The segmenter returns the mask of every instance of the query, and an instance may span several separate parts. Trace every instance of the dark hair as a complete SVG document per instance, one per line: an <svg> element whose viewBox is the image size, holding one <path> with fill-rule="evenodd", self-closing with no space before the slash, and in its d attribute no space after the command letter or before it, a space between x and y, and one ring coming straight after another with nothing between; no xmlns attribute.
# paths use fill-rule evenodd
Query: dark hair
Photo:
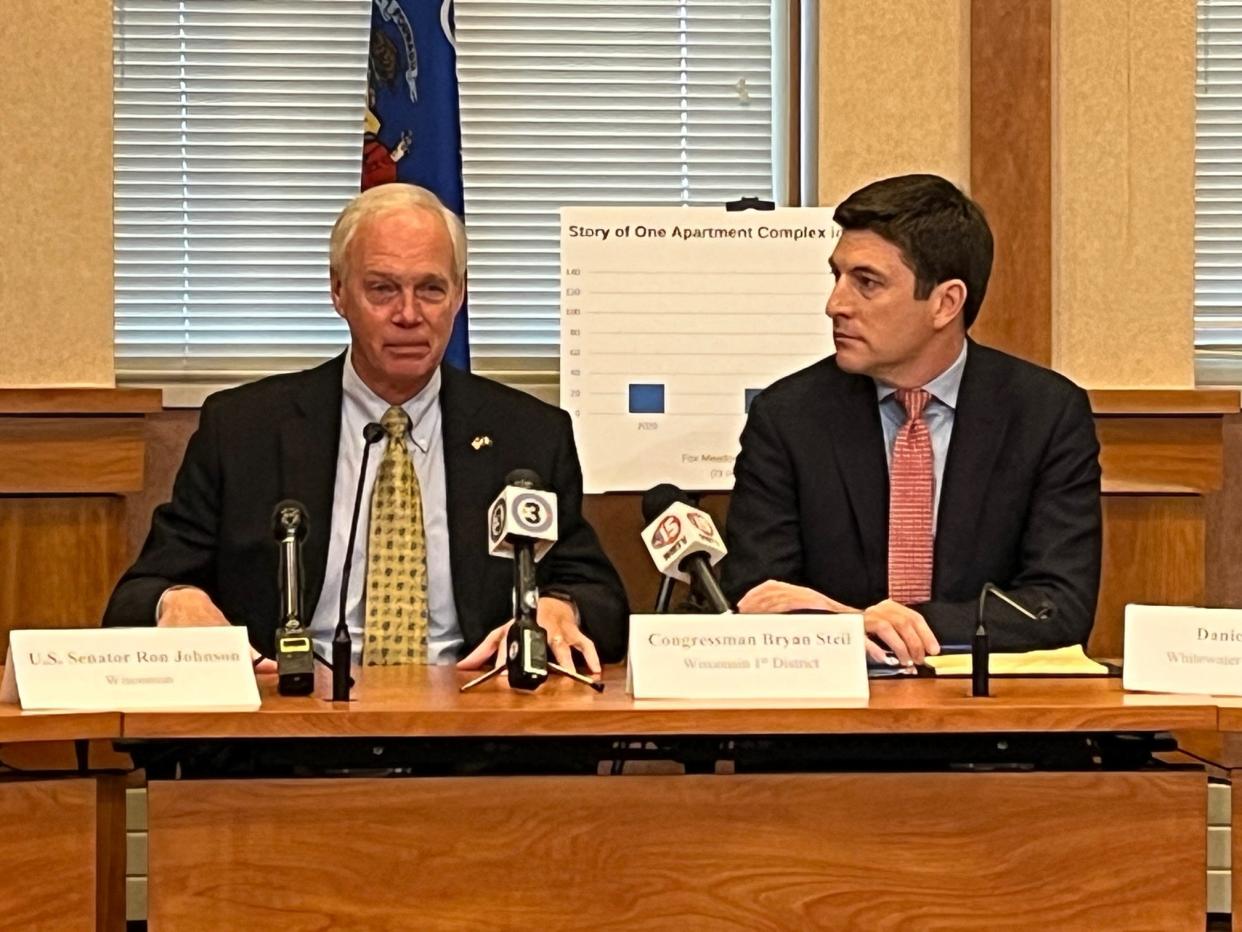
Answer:
<svg viewBox="0 0 1242 932"><path fill-rule="evenodd" d="M985 295L993 258L993 237L982 209L950 182L936 175L912 174L875 181L850 195L835 209L834 220L845 230L869 230L897 246L905 263L915 274L915 298L925 300L936 285L952 279L960 279L967 285L963 314L966 329L974 323Z"/></svg>

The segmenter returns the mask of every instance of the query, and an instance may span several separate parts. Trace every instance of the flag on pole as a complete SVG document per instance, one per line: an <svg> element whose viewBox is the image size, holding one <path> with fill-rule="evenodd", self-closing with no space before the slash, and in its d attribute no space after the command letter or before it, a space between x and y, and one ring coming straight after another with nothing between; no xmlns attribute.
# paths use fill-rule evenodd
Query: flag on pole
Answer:
<svg viewBox="0 0 1242 932"><path fill-rule="evenodd" d="M361 186L365 190L379 184L397 181L419 185L432 191L452 210L464 218L460 124L452 0L373 0ZM469 370L467 312L464 305L457 318L445 358L450 364Z"/></svg>

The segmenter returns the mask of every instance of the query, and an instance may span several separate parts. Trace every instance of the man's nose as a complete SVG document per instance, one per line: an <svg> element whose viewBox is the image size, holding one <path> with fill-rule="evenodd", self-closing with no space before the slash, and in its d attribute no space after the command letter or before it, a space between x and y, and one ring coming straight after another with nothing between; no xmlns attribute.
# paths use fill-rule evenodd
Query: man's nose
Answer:
<svg viewBox="0 0 1242 932"><path fill-rule="evenodd" d="M399 324L406 326L415 326L422 318L421 303L413 289L403 289L400 302L394 320Z"/></svg>
<svg viewBox="0 0 1242 932"><path fill-rule="evenodd" d="M834 318L842 314L847 312L846 303L843 298L842 282L836 281L828 297L826 304L826 313L830 318Z"/></svg>

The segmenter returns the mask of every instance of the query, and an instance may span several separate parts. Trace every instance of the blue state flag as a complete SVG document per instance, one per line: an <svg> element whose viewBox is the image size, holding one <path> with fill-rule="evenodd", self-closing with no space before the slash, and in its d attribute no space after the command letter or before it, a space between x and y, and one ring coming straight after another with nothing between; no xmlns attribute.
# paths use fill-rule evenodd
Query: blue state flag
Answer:
<svg viewBox="0 0 1242 932"><path fill-rule="evenodd" d="M451 209L464 218L459 103L456 70L452 0L373 0L361 189L396 181L417 184L432 191ZM444 359L457 367L469 370L467 311L463 304Z"/></svg>

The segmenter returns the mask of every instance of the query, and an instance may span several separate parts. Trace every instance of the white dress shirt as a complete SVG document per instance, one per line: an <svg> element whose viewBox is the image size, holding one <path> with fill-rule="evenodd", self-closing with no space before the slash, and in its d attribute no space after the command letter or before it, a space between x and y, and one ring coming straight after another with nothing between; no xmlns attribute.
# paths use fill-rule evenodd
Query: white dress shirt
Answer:
<svg viewBox="0 0 1242 932"><path fill-rule="evenodd" d="M440 399L441 376L438 369L426 387L402 406L411 420L407 444L420 485L429 574L428 663L451 663L457 659L463 640L456 613L450 563L445 470ZM362 456L364 426L371 422L379 422L390 405L367 387L353 368L351 349L344 364L340 436L333 499L330 538L324 584L310 627L317 647L324 656L330 656L332 636L338 621L341 579ZM347 623L351 634L355 663L360 662L363 639L368 536L372 490L387 441L386 436L373 446L368 460L346 606Z"/></svg>
<svg viewBox="0 0 1242 932"><path fill-rule="evenodd" d="M946 370L922 387L931 395L922 416L928 427L932 447L934 467L933 532L937 526L940 494L955 418L955 410L967 354L967 345L965 342L958 357ZM907 412L895 396L896 388L876 380L876 386L888 464L891 473L893 450L897 434L907 418Z"/></svg>

